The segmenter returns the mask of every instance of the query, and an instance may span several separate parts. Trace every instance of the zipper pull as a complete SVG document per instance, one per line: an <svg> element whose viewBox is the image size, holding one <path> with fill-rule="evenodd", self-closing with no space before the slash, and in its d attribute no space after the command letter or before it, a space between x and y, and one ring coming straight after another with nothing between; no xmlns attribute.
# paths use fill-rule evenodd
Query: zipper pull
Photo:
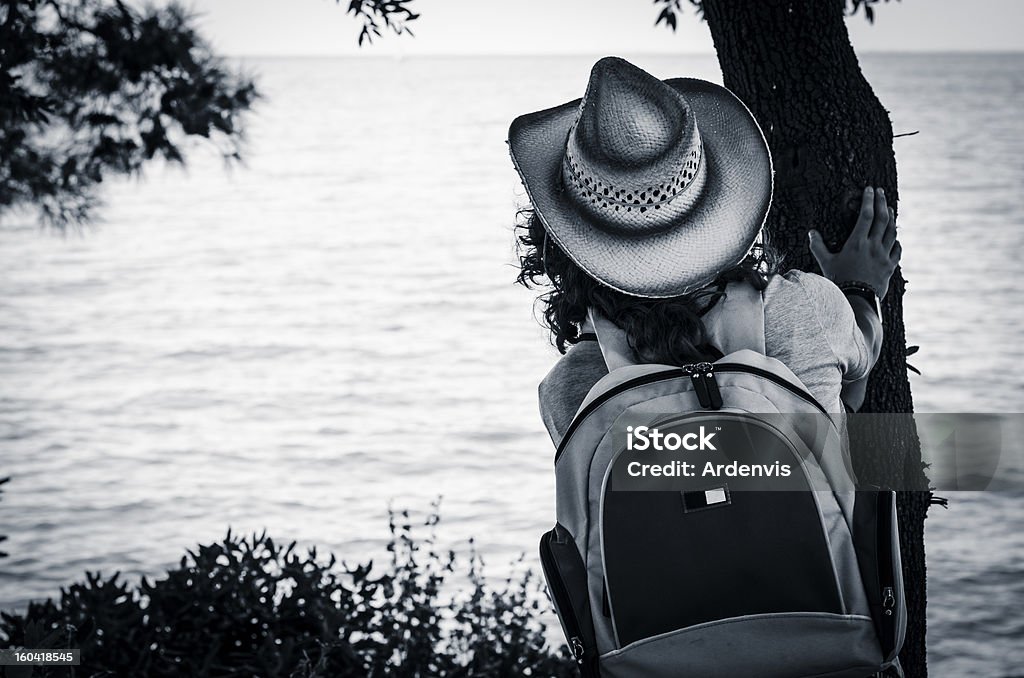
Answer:
<svg viewBox="0 0 1024 678"><path fill-rule="evenodd" d="M695 395L697 396L700 406L706 409L710 407L711 403L710 395L704 377L704 368L711 366L707 363L683 365L683 371L690 376Z"/></svg>
<svg viewBox="0 0 1024 678"><path fill-rule="evenodd" d="M585 652L585 649L581 640L578 636L573 636L570 640L570 647L572 655L578 664L582 664Z"/></svg>
<svg viewBox="0 0 1024 678"><path fill-rule="evenodd" d="M896 600L894 595L894 591L892 587L885 587L883 590L883 602L882 600L883 614L886 616L892 616Z"/></svg>
<svg viewBox="0 0 1024 678"><path fill-rule="evenodd" d="M714 368L713 364L708 362L703 362L684 366L683 371L690 376L695 393L702 408L716 410L720 409L723 403L721 395L713 373Z"/></svg>
<svg viewBox="0 0 1024 678"><path fill-rule="evenodd" d="M707 366L704 372L704 377L705 385L707 389L709 397L709 408L713 410L720 410L723 404L723 400L714 373L714 365L709 363L702 363L701 367Z"/></svg>

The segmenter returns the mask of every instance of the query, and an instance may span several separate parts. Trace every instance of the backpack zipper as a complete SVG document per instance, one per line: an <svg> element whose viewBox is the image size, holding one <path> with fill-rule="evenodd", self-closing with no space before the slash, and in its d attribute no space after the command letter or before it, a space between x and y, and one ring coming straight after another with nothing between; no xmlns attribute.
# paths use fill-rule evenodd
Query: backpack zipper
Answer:
<svg viewBox="0 0 1024 678"><path fill-rule="evenodd" d="M722 399L714 374L723 372L738 373L746 373L766 379L784 388L815 407L823 414L828 416L828 411L810 394L798 386L766 370L737 363L716 363L702 362L648 374L628 380L609 390L590 403L574 418L557 448L554 461L557 462L572 436L586 418L607 401L631 389L671 379L682 377L690 378L701 406L710 409L721 409Z"/></svg>
<svg viewBox="0 0 1024 678"><path fill-rule="evenodd" d="M736 363L723 363L719 364L712 364L712 373L719 372L748 373L768 380L784 388L813 406L827 417L830 413L809 393L802 388L768 371L759 368Z"/></svg>

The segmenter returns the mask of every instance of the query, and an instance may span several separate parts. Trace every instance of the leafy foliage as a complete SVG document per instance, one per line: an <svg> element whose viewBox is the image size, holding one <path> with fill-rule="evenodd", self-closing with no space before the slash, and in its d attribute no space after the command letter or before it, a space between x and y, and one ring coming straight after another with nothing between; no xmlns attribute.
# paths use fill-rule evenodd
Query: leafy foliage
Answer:
<svg viewBox="0 0 1024 678"><path fill-rule="evenodd" d="M655 22L655 27L663 23L674 32L677 28L677 16L682 10L682 0L655 0L654 4L660 6L661 9ZM699 16L702 14L701 0L687 0L689 4L693 7Z"/></svg>
<svg viewBox="0 0 1024 678"><path fill-rule="evenodd" d="M888 3L891 0L845 0L846 13L850 16L857 14L857 12L862 10L865 17L869 23L874 23L875 13L875 6L880 2Z"/></svg>
<svg viewBox="0 0 1024 678"><path fill-rule="evenodd" d="M184 161L182 142L191 137L210 140L228 160L239 159L242 140L241 116L259 97L252 79L229 71L196 31L192 16L176 2L160 8L135 9L118 0L0 0L0 213L18 205L36 205L47 223L59 226L87 220L97 201L96 187L110 174L138 174L147 162L158 157L177 164Z"/></svg>
<svg viewBox="0 0 1024 678"><path fill-rule="evenodd" d="M129 586L116 574L106 579L95 573L62 591L59 601L32 602L24 615L2 614L0 647L81 647L82 664L76 675L191 676L241 676L264 675L304 677L369 676L575 676L572 661L552 653L537 615L541 607L539 586L530 572L492 588L483 577L481 559L474 553L464 558L436 548L433 530L438 521L436 510L421 526L431 533L418 541L407 511L391 514L388 564L378 569L371 562L354 566L339 565L334 556L321 556L314 547L301 553L293 542L283 547L265 534L240 537L229 532L222 542L198 547L160 580ZM35 675L67 676L67 668L49 668Z"/></svg>
<svg viewBox="0 0 1024 678"><path fill-rule="evenodd" d="M655 22L656 26L663 24L674 32L677 27L677 16L682 10L683 0L654 0L654 4L661 8ZM874 6L881 2L887 2L891 0L844 0L845 11L849 17L862 10L869 23L873 23L875 16ZM702 16L702 0L686 0L695 10L698 16Z"/></svg>
<svg viewBox="0 0 1024 678"><path fill-rule="evenodd" d="M350 0L347 12L364 21L358 39L359 45L372 43L374 37L382 37L382 28L389 28L397 35L407 34L414 35L407 24L421 16L411 10L410 6L413 0ZM698 17L702 15L702 0L653 0L659 11L655 22L656 26L663 24L674 32L678 25L678 16L683 10L684 1L694 9ZM891 0L843 0L848 14L853 15L862 10L868 21L874 23L874 5L880 2L887 2Z"/></svg>
<svg viewBox="0 0 1024 678"><path fill-rule="evenodd" d="M920 350L920 346L915 345L913 346L908 346L906 349L905 356L908 357L915 354ZM923 374L919 369L912 365L908 361L907 365L907 369L919 375Z"/></svg>
<svg viewBox="0 0 1024 678"><path fill-rule="evenodd" d="M359 45L372 43L374 37L380 37L382 28L390 29L397 35L407 34L413 36L412 31L407 24L420 16L409 8L413 0L350 0L347 12L363 20L363 25L358 38ZM343 1L337 0L339 4Z"/></svg>

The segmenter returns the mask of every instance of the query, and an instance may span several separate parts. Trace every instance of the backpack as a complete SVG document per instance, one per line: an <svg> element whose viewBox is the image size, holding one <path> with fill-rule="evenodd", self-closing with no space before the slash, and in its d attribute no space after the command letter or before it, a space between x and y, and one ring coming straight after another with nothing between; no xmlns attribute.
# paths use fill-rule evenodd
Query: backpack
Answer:
<svg viewBox="0 0 1024 678"><path fill-rule="evenodd" d="M897 657L905 634L906 620L894 491L856 488L849 465L844 417L829 414L781 361L765 356L763 295L748 284L732 283L705 322L713 345L730 352L716 362L682 366L635 364L622 331L604 318L590 314L610 373L593 386L556 448L556 525L540 539L543 572L570 651L584 677L798 678L816 676L863 678L889 667L902 676ZM692 432L685 449L707 448L727 461L750 460L768 448L790 463L784 491L749 490L751 479L737 474L693 480L683 489L670 477L646 478L655 485L631 489L619 459L643 459L622 443L626 421L637 431L641 423Z"/></svg>

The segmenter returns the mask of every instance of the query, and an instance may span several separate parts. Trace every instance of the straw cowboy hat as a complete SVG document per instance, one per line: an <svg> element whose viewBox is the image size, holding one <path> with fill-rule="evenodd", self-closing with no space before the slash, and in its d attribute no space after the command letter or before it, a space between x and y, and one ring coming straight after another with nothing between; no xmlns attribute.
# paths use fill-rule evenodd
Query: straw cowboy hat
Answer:
<svg viewBox="0 0 1024 678"><path fill-rule="evenodd" d="M510 152L533 206L549 234L576 264L601 283L627 294L653 298L677 296L698 289L746 256L763 226L772 197L772 168L769 150L759 126L745 105L729 90L706 81L684 78L662 81L622 59L608 56L594 64L584 98L514 119L509 131Z"/></svg>

